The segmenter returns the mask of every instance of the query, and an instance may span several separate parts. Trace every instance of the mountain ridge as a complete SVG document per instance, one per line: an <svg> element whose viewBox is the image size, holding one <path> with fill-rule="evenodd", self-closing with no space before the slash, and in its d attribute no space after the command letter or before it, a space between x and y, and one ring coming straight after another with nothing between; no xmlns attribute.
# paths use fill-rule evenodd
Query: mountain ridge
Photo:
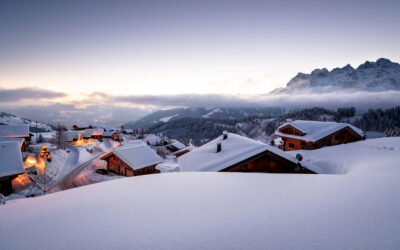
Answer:
<svg viewBox="0 0 400 250"><path fill-rule="evenodd" d="M327 93L337 91L372 91L374 92L392 90L400 90L400 64L385 58L380 58L375 62L367 61L356 68L354 68L349 64L341 68L339 67L335 68L330 71L325 68L313 70L310 74L300 72L287 83L286 87L276 89L270 92L270 94L284 94L321 93Z"/></svg>

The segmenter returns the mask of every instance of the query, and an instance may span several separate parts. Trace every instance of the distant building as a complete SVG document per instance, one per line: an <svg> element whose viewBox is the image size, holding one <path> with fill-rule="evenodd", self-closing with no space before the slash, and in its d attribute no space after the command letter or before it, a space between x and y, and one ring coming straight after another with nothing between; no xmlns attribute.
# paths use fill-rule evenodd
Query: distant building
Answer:
<svg viewBox="0 0 400 250"><path fill-rule="evenodd" d="M73 130L82 130L90 129L94 128L90 125L86 124L76 124L72 126L73 128Z"/></svg>
<svg viewBox="0 0 400 250"><path fill-rule="evenodd" d="M275 147L232 133L225 133L225 134L178 158L180 171L188 171L245 172L283 173L315 173L309 165L305 165L292 156Z"/></svg>
<svg viewBox="0 0 400 250"><path fill-rule="evenodd" d="M15 141L2 141L0 144L0 193L5 194L3 195L8 195L12 193L12 185L11 181L15 178L20 174L24 173L24 165L20 148L19 142Z"/></svg>
<svg viewBox="0 0 400 250"><path fill-rule="evenodd" d="M103 138L110 138L115 141L120 141L118 142L122 141L122 138L121 134L117 131L107 131L109 132L104 132L103 134Z"/></svg>
<svg viewBox="0 0 400 250"><path fill-rule="evenodd" d="M167 149L172 152L177 152L175 151L181 150L187 147L182 143L177 140L171 140L171 143L165 146L166 148Z"/></svg>
<svg viewBox="0 0 400 250"><path fill-rule="evenodd" d="M63 133L65 137L67 142L71 142L79 140L78 139L78 137L79 131L66 131Z"/></svg>
<svg viewBox="0 0 400 250"><path fill-rule="evenodd" d="M162 160L149 146L142 144L129 144L127 145L118 147L107 153L100 156L100 160L105 160L107 163L107 170L114 172L119 175L128 176L134 176L148 174L159 173L159 171L155 169L156 165L162 162Z"/></svg>
<svg viewBox="0 0 400 250"><path fill-rule="evenodd" d="M125 134L129 134L133 135L134 134L134 130L132 129L124 129L122 132Z"/></svg>
<svg viewBox="0 0 400 250"><path fill-rule="evenodd" d="M310 150L323 147L358 141L364 139L364 132L361 130L349 124L345 123L314 121L295 120L283 124L275 131L275 135L281 137L284 143L280 147L285 151L305 149Z"/></svg>
<svg viewBox="0 0 400 250"><path fill-rule="evenodd" d="M172 153L173 156L174 154L177 158L187 153L188 153L197 148L197 147L191 145L186 147L185 147Z"/></svg>
<svg viewBox="0 0 400 250"><path fill-rule="evenodd" d="M91 136L93 139L97 139L98 141L102 142L104 130L103 128L96 128L98 129L93 129L93 131L91 135Z"/></svg>
<svg viewBox="0 0 400 250"><path fill-rule="evenodd" d="M25 139L26 143L29 144L33 135L29 132L29 125L25 124L20 124L22 125L0 125L0 138L8 138L6 139L15 138L21 138Z"/></svg>

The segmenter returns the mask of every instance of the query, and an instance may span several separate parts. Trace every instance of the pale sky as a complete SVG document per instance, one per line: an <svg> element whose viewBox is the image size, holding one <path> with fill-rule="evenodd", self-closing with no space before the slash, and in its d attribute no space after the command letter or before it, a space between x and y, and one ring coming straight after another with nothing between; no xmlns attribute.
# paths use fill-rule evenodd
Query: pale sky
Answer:
<svg viewBox="0 0 400 250"><path fill-rule="evenodd" d="M382 56L396 62L400 61L399 43L400 39L400 1L34 1L0 1L0 87L7 89L29 87L40 88L70 94L69 99L77 98L82 93L101 92L118 95L169 95L190 93L203 94L261 94L283 86L299 72L309 73L316 68L327 68L342 67L349 63L355 67L367 60L374 61Z"/></svg>

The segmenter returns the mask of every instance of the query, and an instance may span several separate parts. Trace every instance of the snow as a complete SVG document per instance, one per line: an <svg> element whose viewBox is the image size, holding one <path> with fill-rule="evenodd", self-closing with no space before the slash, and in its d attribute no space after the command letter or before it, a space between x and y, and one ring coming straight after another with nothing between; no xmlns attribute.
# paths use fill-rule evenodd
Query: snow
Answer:
<svg viewBox="0 0 400 250"><path fill-rule="evenodd" d="M149 134L142 140L147 143L148 143L153 146L158 144L161 143L161 138L153 134Z"/></svg>
<svg viewBox="0 0 400 250"><path fill-rule="evenodd" d="M290 151L287 153L295 156L295 154L300 153L303 157L303 163L310 163L319 167L322 171L317 173L326 174L347 174L354 171L362 173L367 172L375 172L378 174L384 171L400 171L400 137L389 137L387 138L370 139L362 141L334 146L330 146L315 150L306 150ZM376 165L382 165L380 170Z"/></svg>
<svg viewBox="0 0 400 250"><path fill-rule="evenodd" d="M178 116L178 114L176 114L174 115L162 118L159 120L166 123L167 122L172 118Z"/></svg>
<svg viewBox="0 0 400 250"><path fill-rule="evenodd" d="M170 145L179 150L180 150L186 147L185 145L177 140L173 139L175 140L172 140L171 144L168 145Z"/></svg>
<svg viewBox="0 0 400 250"><path fill-rule="evenodd" d="M51 126L47 125L48 124L37 123L33 121L19 117L16 116L11 114L7 114L2 112L0 112L0 124L15 125L28 125L29 127L36 128L40 129L44 131L52 131L52 130Z"/></svg>
<svg viewBox="0 0 400 250"><path fill-rule="evenodd" d="M222 112L222 110L218 108L215 108L213 109L208 113L207 114L202 116L204 118L210 118L210 116L218 112Z"/></svg>
<svg viewBox="0 0 400 250"><path fill-rule="evenodd" d="M191 145L188 146L183 148L176 151L172 153L172 155L176 155L186 151L190 152L191 151L192 151L198 147Z"/></svg>
<svg viewBox="0 0 400 250"><path fill-rule="evenodd" d="M306 161L316 164L327 173L343 173L339 174L299 175L293 174L235 173L197 172L169 173L127 177L33 198L7 201L6 205L0 205L0 240L2 249L55 249L131 249L133 245L138 249L397 249L400 244L400 200L396 198L400 189L400 137L389 137L362 141L323 148L315 150L288 152L293 155L300 152ZM94 175L84 177L110 179L119 177ZM238 139L241 145L251 145L243 139ZM228 133L228 139L236 137Z"/></svg>
<svg viewBox="0 0 400 250"><path fill-rule="evenodd" d="M5 142L0 142L0 177L8 176L18 174L24 173L23 163L22 158L19 142L15 141L3 141Z"/></svg>
<svg viewBox="0 0 400 250"><path fill-rule="evenodd" d="M347 123L328 122L316 121L295 120L295 121L288 122L283 124L276 130L275 135L284 137L288 137L312 142L315 142L335 132L347 127L351 129L356 133L362 137L364 136L364 132L358 128L354 127L354 126ZM287 134L280 131L280 129L285 127L289 125L306 134L301 136L291 134Z"/></svg>
<svg viewBox="0 0 400 250"><path fill-rule="evenodd" d="M92 135L95 136L97 135L102 136L104 132L104 129L102 128L96 128L98 129L93 129L93 131Z"/></svg>
<svg viewBox="0 0 400 250"><path fill-rule="evenodd" d="M22 147L23 143L24 145L25 139L23 138L0 138L0 142L11 141L15 141L19 143L20 147Z"/></svg>
<svg viewBox="0 0 400 250"><path fill-rule="evenodd" d="M4 138L21 137L28 137L29 135L29 126L25 124L21 125L0 125L0 138Z"/></svg>
<svg viewBox="0 0 400 250"><path fill-rule="evenodd" d="M295 163L297 164L297 160L292 156L287 154L281 150L258 141L253 140L233 133L228 133L228 138L224 140L221 136L198 148L178 158L181 171L219 171L231 166L244 160L263 152L268 151ZM221 143L222 149L220 152L216 153L217 143ZM309 169L314 171L311 166Z"/></svg>
<svg viewBox="0 0 400 250"><path fill-rule="evenodd" d="M125 178L82 187L35 198L10 201L0 207L0 240L3 249L48 249L50 245L54 249L131 249L133 245L138 249L397 249L400 244L400 200L396 198L400 187L399 155L397 151L383 149L389 147L400 148L400 137L389 140L365 142L365 147L370 147L374 155L369 157L369 167L363 168L365 155L355 155L355 160L348 163L349 168L359 167L360 171L352 171L345 175L299 175L243 173L171 173ZM381 161L389 150L398 161Z"/></svg>
<svg viewBox="0 0 400 250"><path fill-rule="evenodd" d="M162 162L162 160L149 146L145 145L129 145L125 146L116 147L112 152L122 160L133 169L138 169L158 164ZM104 157L108 156L111 152L101 156L101 159L104 159Z"/></svg>
<svg viewBox="0 0 400 250"><path fill-rule="evenodd" d="M64 134L66 138L66 139L68 142L72 142L75 139L77 139L78 135L80 132L78 131L65 131Z"/></svg>
<svg viewBox="0 0 400 250"><path fill-rule="evenodd" d="M124 146L132 146L143 145L147 145L141 140L132 140L128 141L124 141L122 144Z"/></svg>
<svg viewBox="0 0 400 250"><path fill-rule="evenodd" d="M177 161L176 157L174 157L168 156L166 160L164 162L157 165L156 168L158 170L162 173L173 172L179 172L180 170L179 165Z"/></svg>

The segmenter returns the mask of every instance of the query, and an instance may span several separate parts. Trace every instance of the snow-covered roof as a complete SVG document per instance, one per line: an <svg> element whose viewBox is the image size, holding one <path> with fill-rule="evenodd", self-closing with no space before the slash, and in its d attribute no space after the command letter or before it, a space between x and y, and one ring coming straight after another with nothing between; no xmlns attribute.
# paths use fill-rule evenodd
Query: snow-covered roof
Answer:
<svg viewBox="0 0 400 250"><path fill-rule="evenodd" d="M19 142L15 141L2 141L0 144L0 177L8 176L18 174L20 174L24 172L24 167L23 169L24 164L22 158L21 150L20 147Z"/></svg>
<svg viewBox="0 0 400 250"><path fill-rule="evenodd" d="M181 171L218 171L222 170L263 152L268 151L275 154L296 164L298 163L295 157L291 156L279 149L258 141L253 140L233 133L228 133L228 138L223 141L223 135L182 156L178 160ZM220 141L222 148L220 152L216 153L217 145Z"/></svg>
<svg viewBox="0 0 400 250"><path fill-rule="evenodd" d="M284 137L288 137L292 138L306 141L315 142L328 136L335 132L345 128L349 128L362 137L364 136L364 132L360 129L350 124L346 123L329 122L317 121L296 120L289 122L283 124L275 131L275 135ZM288 134L282 132L279 130L287 126L291 126L305 134L303 136Z"/></svg>
<svg viewBox="0 0 400 250"><path fill-rule="evenodd" d="M92 135L95 136L100 136L98 135L102 136L104 132L104 129L102 128L96 128L98 129L93 129Z"/></svg>
<svg viewBox="0 0 400 250"><path fill-rule="evenodd" d="M75 139L77 139L79 131L65 131L64 134L66 138L67 141L70 142L74 140Z"/></svg>
<svg viewBox="0 0 400 250"><path fill-rule="evenodd" d="M86 137L91 137L94 131L94 129L86 129L81 132L81 133L83 137L88 138Z"/></svg>
<svg viewBox="0 0 400 250"><path fill-rule="evenodd" d="M158 164L162 162L162 160L149 146L145 145L129 145L125 146L121 146L116 148L111 152L116 155L128 165L133 169L139 169L150 166ZM101 157L101 159L105 159L107 154Z"/></svg>
<svg viewBox="0 0 400 250"><path fill-rule="evenodd" d="M0 125L0 138L9 138L24 137L28 137L30 136L29 131L29 125L25 124L20 124L22 125Z"/></svg>
<svg viewBox="0 0 400 250"><path fill-rule="evenodd" d="M145 141L147 144L147 142L151 145L155 145L160 143L161 142L161 138L153 134L149 134L142 140Z"/></svg>
<svg viewBox="0 0 400 250"><path fill-rule="evenodd" d="M121 144L124 146L134 146L143 145L147 145L141 140L132 140L128 141L125 141Z"/></svg>
<svg viewBox="0 0 400 250"><path fill-rule="evenodd" d="M0 142L13 141L15 141L19 143L20 147L24 144L25 140L24 138L0 138Z"/></svg>
<svg viewBox="0 0 400 250"><path fill-rule="evenodd" d="M108 132L104 132L103 135L105 137L110 137L116 132L112 131L106 131Z"/></svg>
<svg viewBox="0 0 400 250"><path fill-rule="evenodd" d="M172 155L176 155L181 153L184 152L188 151L192 151L198 147L191 145L189 146L188 146L179 150L176 151L172 153Z"/></svg>
<svg viewBox="0 0 400 250"><path fill-rule="evenodd" d="M184 144L179 141L174 139L169 145L170 146L171 146L179 150L180 150L186 147Z"/></svg>

